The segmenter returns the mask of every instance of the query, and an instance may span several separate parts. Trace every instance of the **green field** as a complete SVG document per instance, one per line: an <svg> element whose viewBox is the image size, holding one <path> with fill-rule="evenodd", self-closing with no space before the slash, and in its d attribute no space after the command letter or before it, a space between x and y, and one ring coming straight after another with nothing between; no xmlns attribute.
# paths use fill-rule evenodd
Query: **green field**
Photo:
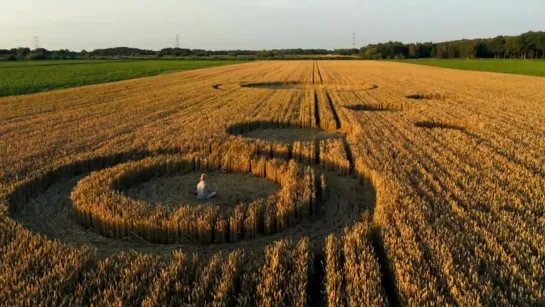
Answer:
<svg viewBox="0 0 545 307"><path fill-rule="evenodd" d="M443 60L437 59L418 59L414 60L400 60L397 62L409 63L453 69L467 70L491 72L517 74L523 75L540 76L545 77L545 60L529 60L491 59L477 59L473 60L459 59L447 59Z"/></svg>
<svg viewBox="0 0 545 307"><path fill-rule="evenodd" d="M67 60L65 61L34 61L0 62L0 97L5 96L27 94L57 89L124 80L134 78L156 75L163 73L242 63L238 61L219 60L215 61L173 60L144 60L136 61L102 60L74 61Z"/></svg>

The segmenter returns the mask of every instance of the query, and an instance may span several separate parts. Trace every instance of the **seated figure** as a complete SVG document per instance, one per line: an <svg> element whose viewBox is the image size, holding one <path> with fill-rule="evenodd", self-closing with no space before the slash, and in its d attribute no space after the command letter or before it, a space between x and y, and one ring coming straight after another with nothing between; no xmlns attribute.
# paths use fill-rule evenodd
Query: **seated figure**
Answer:
<svg viewBox="0 0 545 307"><path fill-rule="evenodd" d="M204 200L213 198L217 196L217 194L215 191L209 192L208 186L205 180L206 180L206 175L203 173L201 176L200 181L197 186L197 199L200 200Z"/></svg>

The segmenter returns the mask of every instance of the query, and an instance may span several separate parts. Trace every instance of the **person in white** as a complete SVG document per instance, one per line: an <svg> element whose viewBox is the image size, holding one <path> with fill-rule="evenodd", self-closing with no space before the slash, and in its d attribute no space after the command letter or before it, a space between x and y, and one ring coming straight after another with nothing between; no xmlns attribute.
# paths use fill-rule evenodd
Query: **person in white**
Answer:
<svg viewBox="0 0 545 307"><path fill-rule="evenodd" d="M200 181L197 186L197 199L200 200L204 200L213 198L217 196L217 193L214 191L210 193L209 192L208 186L205 180L206 180L206 175L203 173L201 176Z"/></svg>

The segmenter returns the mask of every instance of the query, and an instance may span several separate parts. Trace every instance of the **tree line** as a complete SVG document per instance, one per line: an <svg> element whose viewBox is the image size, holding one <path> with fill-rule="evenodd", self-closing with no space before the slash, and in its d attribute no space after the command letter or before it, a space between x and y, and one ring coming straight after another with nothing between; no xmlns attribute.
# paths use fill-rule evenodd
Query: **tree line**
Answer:
<svg viewBox="0 0 545 307"><path fill-rule="evenodd" d="M487 39L467 39L435 43L430 42L422 43L412 43L392 42L373 44L362 47L359 54L363 59L400 59L437 58L441 59L454 58L491 58L526 59L545 58L545 32L528 32L515 36L499 36Z"/></svg>
<svg viewBox="0 0 545 307"><path fill-rule="evenodd" d="M0 49L0 59L11 60L37 60L54 59L109 58L123 57L140 58L186 57L242 57L265 58L282 58L292 56L315 56L336 55L340 56L349 55L357 55L360 49L337 49L333 50L323 49L284 49L262 50L258 51L254 50L213 50L178 48L164 48L158 51L146 49L123 47L108 48L89 51L83 50L79 52L71 51L67 49L53 50L48 50L44 48L40 48L32 50L27 47L19 47L21 48L4 49Z"/></svg>
<svg viewBox="0 0 545 307"><path fill-rule="evenodd" d="M545 58L545 32L529 32L514 36L501 36L485 39L467 39L435 43L431 42L417 43L388 42L368 45L359 49L351 48L330 50L326 49L300 49L244 50L213 50L178 48L164 48L158 51L154 50L124 47L97 49L90 51L82 50L78 52L66 49L54 50L49 50L42 48L32 50L26 47L7 49L0 49L0 59L11 60L75 59L80 58L142 58L185 57L222 57L255 59L320 59L324 56L335 55L337 59L346 56L358 55L364 59L404 59L433 58L445 59L450 58L509 58L526 59Z"/></svg>
<svg viewBox="0 0 545 307"><path fill-rule="evenodd" d="M18 47L20 48L4 49L0 49L0 59L3 58L6 60L33 60L56 59L74 59L79 54L76 52L74 52L67 49L53 50L51 51L43 48L39 48L32 50L27 47Z"/></svg>

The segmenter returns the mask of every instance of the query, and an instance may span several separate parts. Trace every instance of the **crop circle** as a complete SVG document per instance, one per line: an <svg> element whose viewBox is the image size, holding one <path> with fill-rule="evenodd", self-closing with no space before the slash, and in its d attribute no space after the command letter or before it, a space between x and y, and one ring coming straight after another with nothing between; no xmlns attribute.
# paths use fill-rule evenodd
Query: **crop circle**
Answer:
<svg viewBox="0 0 545 307"><path fill-rule="evenodd" d="M275 82L246 83L241 83L241 87L246 88L262 89L275 90L320 90L322 89L327 90L348 91L352 91L371 90L379 87L375 84L368 83L354 84L346 84L324 83L298 82L279 81Z"/></svg>
<svg viewBox="0 0 545 307"><path fill-rule="evenodd" d="M161 241L151 242L135 232L130 232L127 237L110 237L103 235L93 227L84 227L74 215L74 203L69 195L91 172L100 173L107 171L109 167L119 167L146 160L173 158L170 154L176 152L171 149L159 149L155 151L133 151L79 159L66 164L58 165L38 176L30 177L19 183L5 194L11 217L26 229L45 236L49 239L76 246L92 246L102 255L108 255L122 251L135 250L140 252L165 254L181 248L186 251L202 252L206 254L220 250L232 250L238 248L248 248L259 250L272 241L287 237L295 239L307 236L320 247L324 237L342 229L360 218L363 211L374 208L373 190L359 184L352 186L350 194L346 194L345 189L358 182L348 177L340 177L334 172L318 168L318 163L322 163L316 152L317 148L306 142L295 142L287 155L273 155L278 159L283 159L290 162L276 161L277 165L287 165L299 163L312 165L308 168L299 166L300 169L317 171L316 177L323 173L324 177L317 178L316 189L316 201L312 203L312 211L308 217L295 213L295 218L283 224L271 223L280 226L267 234L262 222L256 232L245 232L246 223L252 221L245 216L239 237L232 241L227 236L222 244L212 236L213 244L200 244L198 233L195 240L181 240L175 244L155 244ZM257 148L251 140L234 139L219 147L216 154L187 157L195 164L187 176L195 178L203 171L226 175L241 175L251 180L262 181L267 179L253 178L249 171L256 172L259 168L251 166L260 161L272 163L271 156L262 152L267 148ZM172 177L156 176L151 181L145 182L136 181L127 189L122 190L110 189L109 193L126 193L133 189L142 191L142 186L157 180L168 180L177 176L184 176L179 174ZM287 216L285 210L277 214L281 217ZM328 189L323 189L323 178ZM196 183L191 179L191 189ZM153 202L148 202L147 206L154 206ZM220 158L213 156L221 153Z"/></svg>
<svg viewBox="0 0 545 307"><path fill-rule="evenodd" d="M407 95L406 98L414 100L444 100L447 98L446 95L442 94L434 93L418 93L420 94L415 94Z"/></svg>
<svg viewBox="0 0 545 307"><path fill-rule="evenodd" d="M197 243L204 244L234 242L245 239L252 239L261 234L270 234L281 231L300 222L304 218L315 213L315 185L314 173L311 168L302 168L294 162L287 163L282 161L261 159L248 161L246 165L223 163L226 161L217 161L209 164L192 156L168 156L166 157L148 158L140 161L127 163L92 174L79 182L71 195L77 221L85 227L91 228L106 237L113 238L124 238L133 233L152 243ZM177 208L172 208L162 205L151 206L146 202L128 197L122 192L137 183L156 177L194 172L203 169L221 169L227 172L248 173L272 181L280 186L279 192L265 199L258 199L248 204L242 203L231 209L207 205L183 205Z"/></svg>

